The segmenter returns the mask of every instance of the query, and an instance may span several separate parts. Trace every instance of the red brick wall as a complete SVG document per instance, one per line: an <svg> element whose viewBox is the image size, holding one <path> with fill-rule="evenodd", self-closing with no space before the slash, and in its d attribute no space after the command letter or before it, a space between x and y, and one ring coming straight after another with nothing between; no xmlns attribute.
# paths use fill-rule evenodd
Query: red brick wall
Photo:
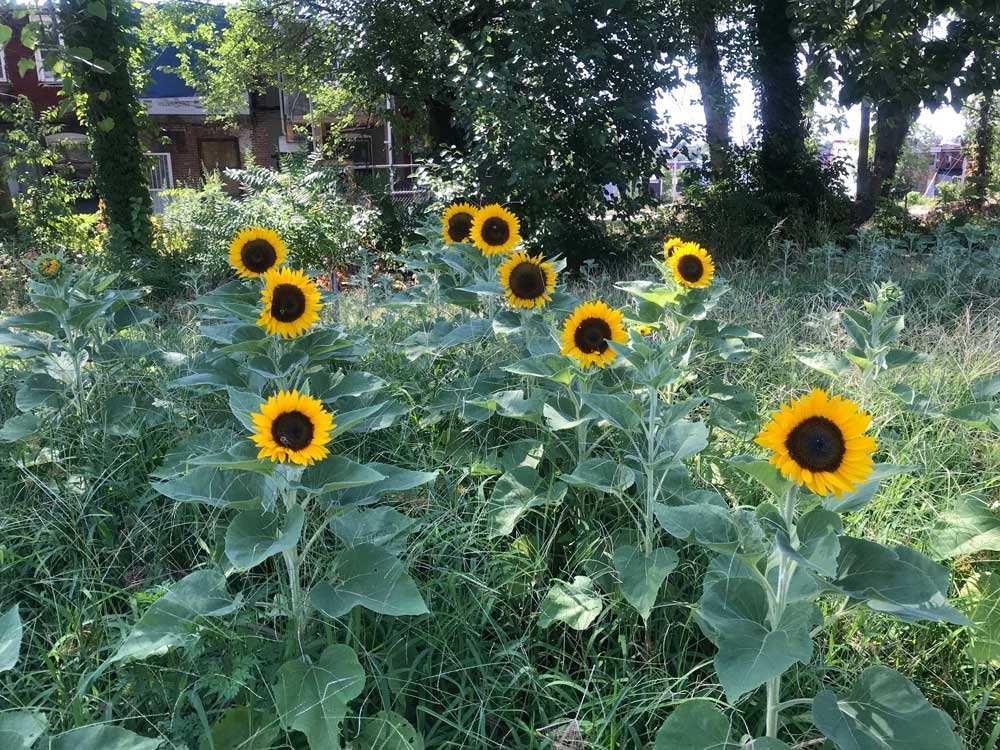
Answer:
<svg viewBox="0 0 1000 750"><path fill-rule="evenodd" d="M12 27L13 35L11 39L0 51L6 62L7 82L0 82L0 93L16 96L25 95L31 100L36 113L59 104L60 84L39 84L37 72L33 69L28 70L21 76L18 69L19 61L24 58L35 61L34 52L21 44L20 39L21 30L27 23L27 19L15 19L0 13L0 21ZM75 117L69 115L66 119L75 121Z"/></svg>

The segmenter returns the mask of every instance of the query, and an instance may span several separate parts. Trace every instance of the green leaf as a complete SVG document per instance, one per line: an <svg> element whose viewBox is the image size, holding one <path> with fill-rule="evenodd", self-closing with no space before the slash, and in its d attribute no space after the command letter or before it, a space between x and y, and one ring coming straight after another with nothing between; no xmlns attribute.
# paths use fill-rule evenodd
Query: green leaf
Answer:
<svg viewBox="0 0 1000 750"><path fill-rule="evenodd" d="M652 303L662 308L666 305L675 302L682 292L676 285L668 286L660 283L643 280L617 283L615 286L631 295Z"/></svg>
<svg viewBox="0 0 1000 750"><path fill-rule="evenodd" d="M98 120L96 124L98 129L102 132L109 132L114 129L115 125L114 118L106 117Z"/></svg>
<svg viewBox="0 0 1000 750"><path fill-rule="evenodd" d="M585 630L590 626L603 610L603 604L590 577L576 576L572 583L557 581L552 585L542 602L538 623L541 628L546 628L557 622L565 623L574 630Z"/></svg>
<svg viewBox="0 0 1000 750"><path fill-rule="evenodd" d="M209 736L203 736L199 744L199 750L270 750L280 730L278 723L274 719L274 712L243 706L226 709L221 718L211 725Z"/></svg>
<svg viewBox="0 0 1000 750"><path fill-rule="evenodd" d="M981 665L1000 666L1000 573L991 572L979 574L970 579L962 590L962 598L966 604L965 608L970 614L970 620L977 626L968 632L969 638L966 653L971 660Z"/></svg>
<svg viewBox="0 0 1000 750"><path fill-rule="evenodd" d="M275 482L269 475L253 472L230 471L212 467L198 467L187 473L167 480L153 483L152 486L156 491L177 502L198 502L217 507L226 507L231 505L260 503L266 508L274 506L277 494Z"/></svg>
<svg viewBox="0 0 1000 750"><path fill-rule="evenodd" d="M522 466L504 474L495 484L486 508L486 516L488 528L488 537L493 538L510 534L519 520L532 508L561 502L567 491L566 485L560 482L551 483L551 487L541 479L533 468Z"/></svg>
<svg viewBox="0 0 1000 750"><path fill-rule="evenodd" d="M0 672L11 670L18 661L23 632L19 612L19 605L14 603L0 618Z"/></svg>
<svg viewBox="0 0 1000 750"><path fill-rule="evenodd" d="M371 717L367 717L362 720L362 730L354 745L355 750L424 750L425 745L422 737L405 718L391 711L380 711Z"/></svg>
<svg viewBox="0 0 1000 750"><path fill-rule="evenodd" d="M15 393L15 405L19 411L26 412L42 407L52 407L56 405L65 391L65 386L60 381L45 373L31 373L18 384Z"/></svg>
<svg viewBox="0 0 1000 750"><path fill-rule="evenodd" d="M198 620L202 617L220 617L234 612L238 605L226 590L226 580L220 572L210 569L202 569L191 573L171 586L165 594L154 602L139 620L108 662L112 663L128 659L143 659L166 652L171 649L185 646L196 637Z"/></svg>
<svg viewBox="0 0 1000 750"><path fill-rule="evenodd" d="M716 672L728 699L733 702L775 677L779 676L797 662L807 663L812 654L811 628L819 621L819 609L810 601L798 601L788 604L778 627L772 628L768 619L768 602L766 593L757 581L744 578L706 579L698 610L698 621L707 637L715 643L718 649L715 659Z"/></svg>
<svg viewBox="0 0 1000 750"><path fill-rule="evenodd" d="M22 28L21 33L21 43L30 50L34 50L37 45L39 32L41 29L41 24L37 21L31 21Z"/></svg>
<svg viewBox="0 0 1000 750"><path fill-rule="evenodd" d="M767 737L763 737L752 740L750 747L746 750L793 750L790 746L783 742L774 738Z"/></svg>
<svg viewBox="0 0 1000 750"><path fill-rule="evenodd" d="M869 330L871 326L871 320L861 310L849 309L844 311L842 319L842 325L851 337L856 347L861 350L865 350L869 344Z"/></svg>
<svg viewBox="0 0 1000 750"><path fill-rule="evenodd" d="M1000 431L1000 401L981 401L965 405L949 412L948 417L970 427L985 430Z"/></svg>
<svg viewBox="0 0 1000 750"><path fill-rule="evenodd" d="M671 424L662 432L659 447L661 455L672 456L672 460L680 462L696 454L707 447L709 431L707 426L702 422L694 422L682 419Z"/></svg>
<svg viewBox="0 0 1000 750"><path fill-rule="evenodd" d="M24 78L27 71L35 69L36 66L34 60L23 56L18 62L18 67L19 77ZM24 35L22 32L22 42Z"/></svg>
<svg viewBox="0 0 1000 750"><path fill-rule="evenodd" d="M335 644L327 647L316 664L308 664L300 660L285 663L279 670L275 694L275 703L281 723L288 730L295 730L305 734L311 750L341 750L341 725L346 715L348 703L361 695L365 684L365 674L353 650L343 644Z"/></svg>
<svg viewBox="0 0 1000 750"><path fill-rule="evenodd" d="M797 353L793 356L805 365L834 379L840 379L847 375L852 369L852 362L840 354L828 352L809 352L807 353Z"/></svg>
<svg viewBox="0 0 1000 750"><path fill-rule="evenodd" d="M639 405L637 400L618 395L587 393L582 396L582 403L594 411L615 428L626 431L631 431L640 427L641 419L638 413Z"/></svg>
<svg viewBox="0 0 1000 750"><path fill-rule="evenodd" d="M635 474L631 469L616 461L608 459L593 458L585 460L576 467L572 473L564 474L560 477L564 482L573 486L591 488L603 493L621 493L633 485L635 480Z"/></svg>
<svg viewBox="0 0 1000 750"><path fill-rule="evenodd" d="M2 428L0 428L0 443L11 443L18 442L36 433L39 428L39 419L33 414L27 413L12 417L5 421Z"/></svg>
<svg viewBox="0 0 1000 750"><path fill-rule="evenodd" d="M29 750L40 736L46 731L48 724L47 717L42 712L35 710L0 711L0 746L6 750Z"/></svg>
<svg viewBox="0 0 1000 750"><path fill-rule="evenodd" d="M702 699L692 699L684 702L677 706L661 726L656 735L653 750L740 750L740 746L731 741L731 722L713 702Z"/></svg>
<svg viewBox="0 0 1000 750"><path fill-rule="evenodd" d="M975 382L972 387L974 398L978 401L986 401L1000 394L1000 373L991 376L983 378Z"/></svg>
<svg viewBox="0 0 1000 750"><path fill-rule="evenodd" d="M521 467L537 468L544 454L544 447L541 441L530 439L516 440L508 445L501 456L500 464L503 470L509 472Z"/></svg>
<svg viewBox="0 0 1000 750"><path fill-rule="evenodd" d="M99 18L103 20L107 20L107 8L104 2L100 0L93 0L87 3L86 11L88 15Z"/></svg>
<svg viewBox="0 0 1000 750"><path fill-rule="evenodd" d="M388 505L367 510L352 508L334 518L330 524L330 530L345 546L353 547L368 543L385 549L396 554L402 552L407 535L413 531L418 521L403 514Z"/></svg>
<svg viewBox="0 0 1000 750"><path fill-rule="evenodd" d="M262 406L267 400L259 395L229 387L228 390L230 410L243 427L252 433L257 431L251 416L255 413L260 413Z"/></svg>
<svg viewBox="0 0 1000 750"><path fill-rule="evenodd" d="M916 391L910 386L903 383L900 383L893 386L890 390L905 406L907 410L924 416L935 417L941 417L945 415L936 407L935 407L927 396Z"/></svg>
<svg viewBox="0 0 1000 750"><path fill-rule="evenodd" d="M382 473L338 455L331 455L326 458L308 467L304 470L297 486L312 493L319 494L374 484L386 478Z"/></svg>
<svg viewBox="0 0 1000 750"><path fill-rule="evenodd" d="M751 456L741 455L728 460L735 467L760 483L776 498L783 499L794 483L784 478L776 467L768 461L757 459Z"/></svg>
<svg viewBox="0 0 1000 750"><path fill-rule="evenodd" d="M254 567L270 557L294 548L299 542L305 518L301 506L293 505L283 520L277 513L254 509L240 512L231 522L227 530L225 540L225 551L227 556L238 569L247 570Z"/></svg>
<svg viewBox="0 0 1000 750"><path fill-rule="evenodd" d="M933 558L939 560L986 551L1000 551L1000 507L989 502L986 498L973 494L969 494L957 497L951 508L942 514L931 533L929 543L930 553Z"/></svg>
<svg viewBox="0 0 1000 750"><path fill-rule="evenodd" d="M906 349L890 349L885 356L885 361L887 369L893 369L927 361L927 355Z"/></svg>
<svg viewBox="0 0 1000 750"><path fill-rule="evenodd" d="M841 535L837 577L832 583L836 588L854 598L862 600L872 609L891 614L904 621L928 620L949 622L958 625L970 625L969 620L948 603L949 576L948 570L914 550L901 545L890 549L876 543Z"/></svg>
<svg viewBox="0 0 1000 750"><path fill-rule="evenodd" d="M154 750L162 744L163 740L158 738L146 738L125 729L108 724L98 724L75 729L52 738L47 750Z"/></svg>
<svg viewBox="0 0 1000 750"><path fill-rule="evenodd" d="M683 541L693 540L716 551L734 551L743 546L747 553L755 553L763 542L763 531L758 522L749 511L732 511L717 493L710 491L692 491L684 494L684 499L676 504L654 503L654 513L661 526L674 537Z"/></svg>
<svg viewBox="0 0 1000 750"><path fill-rule="evenodd" d="M222 450L191 455L186 464L194 467L205 466L228 470L237 470L254 472L270 475L274 473L276 464L271 461L258 458L259 449L251 442L241 436L236 438L238 442Z"/></svg>
<svg viewBox="0 0 1000 750"><path fill-rule="evenodd" d="M366 543L340 552L335 559L336 577L333 583L320 583L310 593L310 600L317 609L333 619L342 617L358 605L378 613L393 616L412 616L426 614L428 610L414 582L398 558L385 549Z"/></svg>
<svg viewBox="0 0 1000 750"><path fill-rule="evenodd" d="M843 523L837 514L822 508L814 508L802 516L797 525L797 543L794 547L785 530L779 530L776 534L776 542L782 553L804 566L832 579L837 575L840 547L839 536L843 531Z"/></svg>
<svg viewBox="0 0 1000 750"><path fill-rule="evenodd" d="M626 544L616 547L613 553L613 563L619 577L622 594L642 617L644 621L648 620L659 591L668 575L677 567L679 560L675 551L668 548L655 548L649 556L635 546Z"/></svg>
<svg viewBox="0 0 1000 750"><path fill-rule="evenodd" d="M930 705L916 686L902 675L884 666L873 666L864 671L847 695L841 698L829 690L819 693L813 701L813 720L819 730L841 750L961 750L962 744L954 729L954 723L946 713Z"/></svg>
<svg viewBox="0 0 1000 750"><path fill-rule="evenodd" d="M13 31L11 27L5 24L0 24L0 46L2 46L9 42L12 37Z"/></svg>
<svg viewBox="0 0 1000 750"><path fill-rule="evenodd" d="M364 465L369 469L383 476L383 480L345 490L333 496L340 504L361 504L375 500L379 496L388 492L404 492L432 482L437 478L437 471L427 472L410 470L378 462L371 462Z"/></svg>

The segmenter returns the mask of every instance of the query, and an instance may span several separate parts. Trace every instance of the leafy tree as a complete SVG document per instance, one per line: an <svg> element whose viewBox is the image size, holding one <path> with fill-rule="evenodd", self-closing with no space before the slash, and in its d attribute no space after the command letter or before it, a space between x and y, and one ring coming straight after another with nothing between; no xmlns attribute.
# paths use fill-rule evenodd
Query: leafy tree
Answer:
<svg viewBox="0 0 1000 750"><path fill-rule="evenodd" d="M141 137L143 115L129 63L138 48L134 32L137 16L132 5L121 0L61 0L57 8L59 31L65 43L64 64L72 73L68 88L76 97L81 118L88 128L95 170L94 177L98 191L105 200L110 232L109 253L136 269L152 261L152 229L150 221L152 206L147 184L148 174Z"/></svg>

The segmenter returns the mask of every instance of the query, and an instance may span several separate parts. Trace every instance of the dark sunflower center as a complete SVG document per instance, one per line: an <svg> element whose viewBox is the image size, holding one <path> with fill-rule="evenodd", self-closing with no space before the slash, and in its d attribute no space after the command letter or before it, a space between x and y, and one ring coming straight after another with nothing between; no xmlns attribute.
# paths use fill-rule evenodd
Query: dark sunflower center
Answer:
<svg viewBox="0 0 1000 750"><path fill-rule="evenodd" d="M789 433L785 443L787 450L797 464L814 472L837 471L847 450L842 432L834 422L825 417L814 416L806 419L799 424Z"/></svg>
<svg viewBox="0 0 1000 750"><path fill-rule="evenodd" d="M574 335L574 342L578 349L586 354L599 353L605 352L608 348L607 340L612 334L610 326L605 320L598 318L587 318L578 325Z"/></svg>
<svg viewBox="0 0 1000 750"><path fill-rule="evenodd" d="M271 431L272 437L278 445L291 450L302 450L311 443L314 432L312 421L305 415L297 411L283 413L273 420Z"/></svg>
<svg viewBox="0 0 1000 750"><path fill-rule="evenodd" d="M503 218L497 217L492 217L485 220L481 231L483 239L486 243L492 246L499 246L505 244L509 239L511 234L509 225Z"/></svg>
<svg viewBox="0 0 1000 750"><path fill-rule="evenodd" d="M241 250L241 258L244 266L249 270L255 273L262 273L272 268L277 260L277 253L273 246L264 239L255 239L246 243Z"/></svg>
<svg viewBox="0 0 1000 750"><path fill-rule="evenodd" d="M304 314L306 307L306 296L300 288L291 284L280 284L273 290L270 315L280 322L289 323L296 321Z"/></svg>
<svg viewBox="0 0 1000 750"><path fill-rule="evenodd" d="M682 278L689 282L693 283L698 281L702 278L704 271L704 267L702 261L697 256L689 255L684 255L678 262L677 269Z"/></svg>
<svg viewBox="0 0 1000 750"><path fill-rule="evenodd" d="M448 220L448 231L450 239L455 242L461 242L465 240L469 237L471 231L472 215L468 213L462 212L454 215Z"/></svg>
<svg viewBox="0 0 1000 750"><path fill-rule="evenodd" d="M535 299L544 295L546 288L546 275L542 268L536 264L523 261L512 269L509 279L509 286L514 295L522 299Z"/></svg>

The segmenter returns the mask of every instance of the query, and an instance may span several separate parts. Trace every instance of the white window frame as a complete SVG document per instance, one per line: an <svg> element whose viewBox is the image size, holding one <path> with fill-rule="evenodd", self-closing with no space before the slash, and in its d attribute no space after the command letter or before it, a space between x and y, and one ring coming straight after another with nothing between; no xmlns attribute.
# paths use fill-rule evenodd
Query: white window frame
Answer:
<svg viewBox="0 0 1000 750"><path fill-rule="evenodd" d="M9 82L9 78L7 73L6 58L6 52L5 45L0 45L0 82Z"/></svg>
<svg viewBox="0 0 1000 750"><path fill-rule="evenodd" d="M44 47L36 46L34 53L35 69L38 83L42 85L61 85L62 81L62 77L44 67L43 55L45 51L56 50L65 44L61 32L58 37L58 42L56 47ZM29 22L40 22L43 26L50 27L51 31L52 19L48 14L32 14L29 18Z"/></svg>

